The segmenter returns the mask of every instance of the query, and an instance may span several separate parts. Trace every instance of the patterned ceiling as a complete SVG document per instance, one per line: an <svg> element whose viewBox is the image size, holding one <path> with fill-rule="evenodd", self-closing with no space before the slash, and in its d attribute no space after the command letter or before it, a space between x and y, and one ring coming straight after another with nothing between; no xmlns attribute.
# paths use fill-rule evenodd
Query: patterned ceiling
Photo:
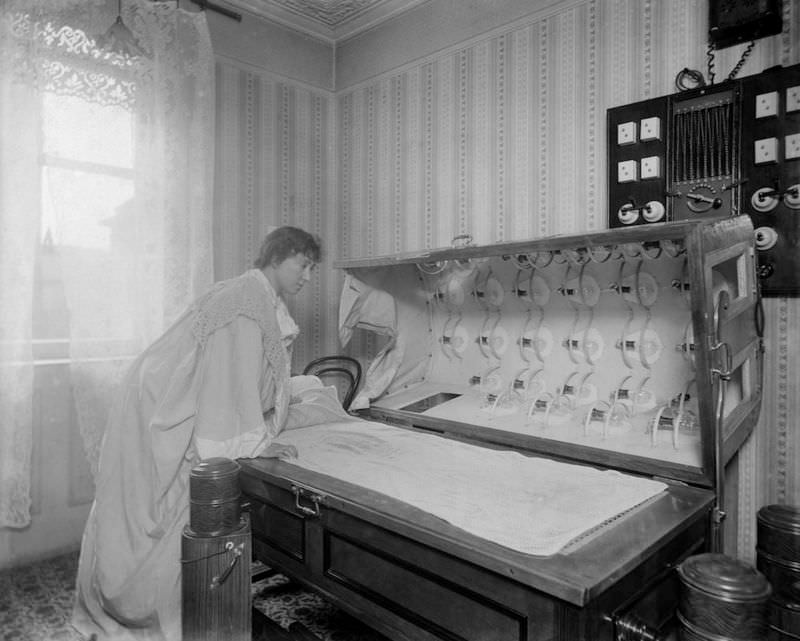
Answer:
<svg viewBox="0 0 800 641"><path fill-rule="evenodd" d="M352 36L427 0L226 0L226 4L258 16L270 19L303 32L332 42Z"/></svg>

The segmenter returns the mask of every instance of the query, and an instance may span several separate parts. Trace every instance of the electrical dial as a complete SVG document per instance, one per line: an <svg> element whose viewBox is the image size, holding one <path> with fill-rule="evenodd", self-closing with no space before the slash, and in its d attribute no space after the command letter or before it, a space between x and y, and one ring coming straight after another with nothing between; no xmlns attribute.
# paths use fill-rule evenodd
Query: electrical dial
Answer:
<svg viewBox="0 0 800 641"><path fill-rule="evenodd" d="M715 189L710 184L702 183L692 187L685 195L688 208L695 213L705 213L713 209L719 209L723 203L722 199L718 196Z"/></svg>

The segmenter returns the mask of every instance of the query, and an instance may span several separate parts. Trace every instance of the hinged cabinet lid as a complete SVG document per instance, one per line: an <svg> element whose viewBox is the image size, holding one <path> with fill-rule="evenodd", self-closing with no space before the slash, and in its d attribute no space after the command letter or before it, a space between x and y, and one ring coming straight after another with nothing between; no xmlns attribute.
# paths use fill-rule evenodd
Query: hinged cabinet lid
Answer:
<svg viewBox="0 0 800 641"><path fill-rule="evenodd" d="M337 262L363 292L380 292L391 300L393 325L381 330L395 339L381 354L382 363L362 390L372 395L368 414L380 420L472 440L711 487L717 483L716 469L736 452L756 422L761 393L762 359L757 323L758 296L751 222L745 217L674 223L482 246L471 245Z"/></svg>

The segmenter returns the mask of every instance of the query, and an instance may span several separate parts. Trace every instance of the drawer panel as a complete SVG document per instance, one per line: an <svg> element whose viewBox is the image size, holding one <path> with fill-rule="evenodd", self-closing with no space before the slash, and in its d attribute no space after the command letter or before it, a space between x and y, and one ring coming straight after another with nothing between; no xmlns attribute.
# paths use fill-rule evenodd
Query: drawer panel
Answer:
<svg viewBox="0 0 800 641"><path fill-rule="evenodd" d="M304 519L292 513L277 506L263 502L256 498L250 498L251 504L251 519L253 536L267 543L287 555L301 562L305 560L305 551L306 547Z"/></svg>
<svg viewBox="0 0 800 641"><path fill-rule="evenodd" d="M401 559L365 547L356 542L327 532L325 544L325 574L327 578L343 584L350 590L387 609L391 610L424 629L449 639L492 641L504 641L529 638L526 633L528 622L524 613L514 611L493 600L491 594L479 594L468 587L450 582L445 575L439 575ZM548 621L543 620L535 627L542 635L537 634L536 639L552 639L552 631L547 632Z"/></svg>

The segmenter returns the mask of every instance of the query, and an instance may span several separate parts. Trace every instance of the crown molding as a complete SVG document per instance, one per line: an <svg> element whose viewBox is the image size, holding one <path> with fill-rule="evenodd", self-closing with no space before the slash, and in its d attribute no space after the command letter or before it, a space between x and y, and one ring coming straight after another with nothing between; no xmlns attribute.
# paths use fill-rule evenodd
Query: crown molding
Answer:
<svg viewBox="0 0 800 641"><path fill-rule="evenodd" d="M285 26L333 45L342 40L351 38L427 0L226 0L226 4L253 15Z"/></svg>

